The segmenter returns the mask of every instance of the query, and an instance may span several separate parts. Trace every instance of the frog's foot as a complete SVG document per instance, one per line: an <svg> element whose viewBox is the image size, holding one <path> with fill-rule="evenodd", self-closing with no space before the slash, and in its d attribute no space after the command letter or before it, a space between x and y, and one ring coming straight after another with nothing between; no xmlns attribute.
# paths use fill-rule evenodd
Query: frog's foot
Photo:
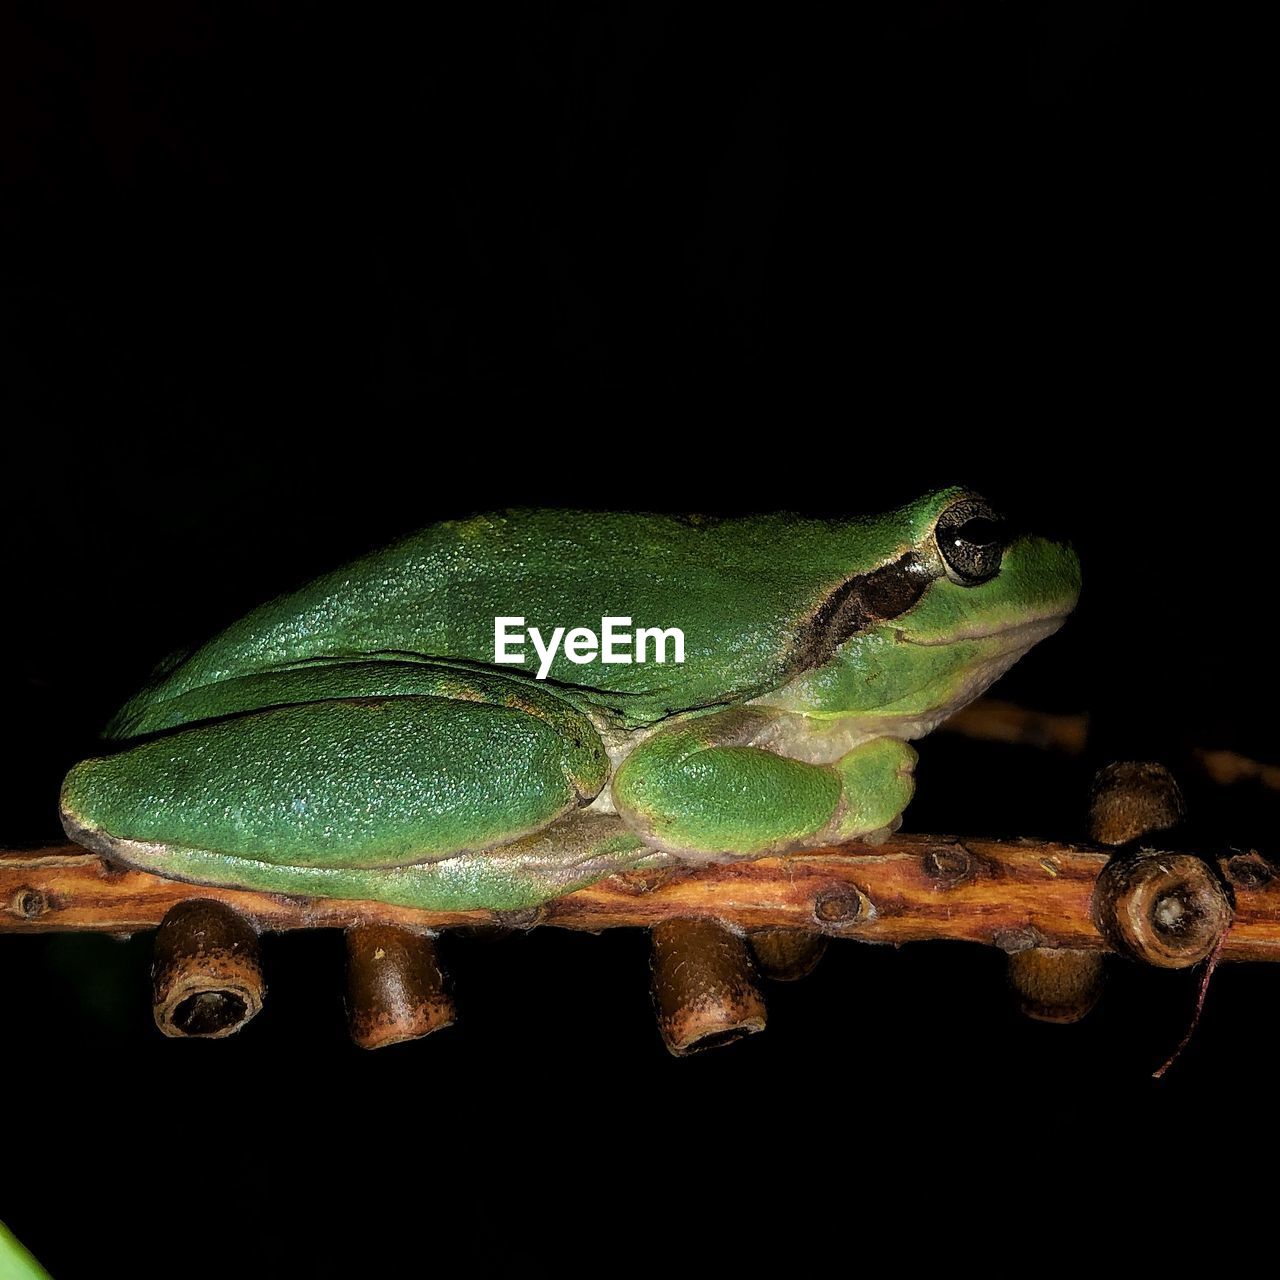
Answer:
<svg viewBox="0 0 1280 1280"><path fill-rule="evenodd" d="M740 710L678 724L643 743L624 762L613 779L612 798L619 813L654 846L690 862L774 855L825 844L878 837L892 829L912 795L915 752L907 743L886 737L865 742L831 764L817 764L780 755L767 748L769 724L768 712Z"/></svg>
<svg viewBox="0 0 1280 1280"><path fill-rule="evenodd" d="M869 845L880 845L888 841L901 827L901 817L898 817L888 824L873 831L857 836L856 839L861 843Z"/></svg>
<svg viewBox="0 0 1280 1280"><path fill-rule="evenodd" d="M594 797L609 773L603 746L585 718L570 731L519 706L436 696L356 697L275 707L178 729L133 745L117 754L83 761L70 771L63 785L60 805L67 829L146 845L210 850L265 862L326 868L385 868L496 847L539 830Z"/></svg>
<svg viewBox="0 0 1280 1280"><path fill-rule="evenodd" d="M879 738L862 744L837 761L834 767L842 777L841 805L823 835L833 842L860 840L869 844L882 843L900 827L903 812L914 794L914 767L919 755L910 744L894 738Z"/></svg>

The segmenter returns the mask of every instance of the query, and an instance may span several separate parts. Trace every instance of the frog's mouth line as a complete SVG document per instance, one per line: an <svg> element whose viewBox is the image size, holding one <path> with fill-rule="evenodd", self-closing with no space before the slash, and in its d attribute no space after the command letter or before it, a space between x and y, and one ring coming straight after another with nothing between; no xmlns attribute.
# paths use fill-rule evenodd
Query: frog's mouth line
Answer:
<svg viewBox="0 0 1280 1280"><path fill-rule="evenodd" d="M958 641L996 639L1015 642L1018 647L1029 648L1059 629L1072 610L1067 609L1006 625L954 632L944 637L932 638L913 637L901 629L895 629L895 639L900 642L926 648L947 646Z"/></svg>

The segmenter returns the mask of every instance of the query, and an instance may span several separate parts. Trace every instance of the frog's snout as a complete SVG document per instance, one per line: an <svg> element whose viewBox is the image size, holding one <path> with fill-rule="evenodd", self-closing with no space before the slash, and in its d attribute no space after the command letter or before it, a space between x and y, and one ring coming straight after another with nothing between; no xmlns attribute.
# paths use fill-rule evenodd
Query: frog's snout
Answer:
<svg viewBox="0 0 1280 1280"><path fill-rule="evenodd" d="M1006 591L1009 603L1022 608L1029 616L1043 619L1064 617L1074 609L1081 591L1081 566L1078 554L1071 542L1028 535L1013 542L1006 551L1000 579L1008 579L1009 588L997 588L996 595Z"/></svg>

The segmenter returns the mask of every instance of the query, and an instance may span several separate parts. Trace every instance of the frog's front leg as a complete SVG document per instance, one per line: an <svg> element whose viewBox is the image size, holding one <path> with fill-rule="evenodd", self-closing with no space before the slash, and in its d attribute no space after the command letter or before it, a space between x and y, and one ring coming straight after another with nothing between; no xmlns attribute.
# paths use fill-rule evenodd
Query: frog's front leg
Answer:
<svg viewBox="0 0 1280 1280"><path fill-rule="evenodd" d="M882 737L865 741L829 764L816 764L778 754L777 713L762 708L742 708L690 720L660 732L637 748L618 769L611 791L617 811L654 846L678 854L700 856L763 856L809 845L871 836L893 827L912 795L916 751L904 741Z"/></svg>

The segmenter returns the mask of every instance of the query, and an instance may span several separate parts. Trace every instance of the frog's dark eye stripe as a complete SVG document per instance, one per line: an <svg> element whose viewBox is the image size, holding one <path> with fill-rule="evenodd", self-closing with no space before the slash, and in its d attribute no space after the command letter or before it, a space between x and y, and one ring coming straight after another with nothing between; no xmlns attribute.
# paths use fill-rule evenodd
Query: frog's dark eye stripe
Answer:
<svg viewBox="0 0 1280 1280"><path fill-rule="evenodd" d="M940 574L915 552L909 552L896 561L846 581L820 604L807 626L800 630L799 665L804 668L820 665L834 656L836 648L854 635L879 623L901 616L918 602L931 582Z"/></svg>
<svg viewBox="0 0 1280 1280"><path fill-rule="evenodd" d="M935 527L935 538L939 552L953 581L966 586L978 585L991 579L999 572L1007 535L1004 523L998 514L981 498L961 499L941 513Z"/></svg>

